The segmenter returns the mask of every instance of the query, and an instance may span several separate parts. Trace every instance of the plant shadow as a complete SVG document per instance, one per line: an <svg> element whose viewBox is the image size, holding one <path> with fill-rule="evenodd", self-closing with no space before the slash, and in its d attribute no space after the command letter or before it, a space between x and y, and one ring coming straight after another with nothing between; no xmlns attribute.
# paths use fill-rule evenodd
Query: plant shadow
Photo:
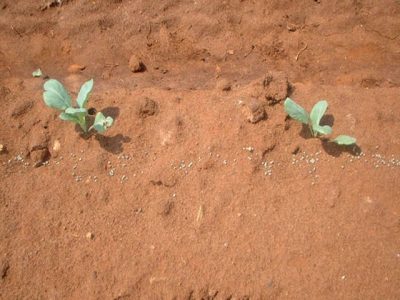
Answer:
<svg viewBox="0 0 400 300"><path fill-rule="evenodd" d="M333 127L335 120L334 116L330 114L326 114L328 115L325 115L321 118L320 123L322 126L327 125L331 127Z"/></svg>
<svg viewBox="0 0 400 300"><path fill-rule="evenodd" d="M111 153L116 154L123 152L123 143L127 143L131 141L131 138L127 136L123 136L122 134L118 134L112 137L105 136L97 132L88 132L86 133L82 132L82 128L77 123L74 130L79 132L80 137L87 140L94 136L99 143L100 147ZM115 120L118 118L120 111L118 107L107 107L100 111L104 114L105 117L111 116ZM96 109L90 107L89 114L86 118L87 127L88 129L94 124L95 116L97 113Z"/></svg>
<svg viewBox="0 0 400 300"><path fill-rule="evenodd" d="M109 116L112 117L114 120L118 118L120 113L120 109L117 107L107 107L100 111L107 117Z"/></svg>
<svg viewBox="0 0 400 300"><path fill-rule="evenodd" d="M307 139L314 138L310 130L309 126L303 123L302 124L302 128L299 134L302 138Z"/></svg>
<svg viewBox="0 0 400 300"><path fill-rule="evenodd" d="M338 145L337 143L330 141L327 139L319 139L321 140L321 144L326 153L330 155L335 157L339 157L343 152L346 152L354 156L356 156L360 155L362 151L360 147L356 144L348 145Z"/></svg>
<svg viewBox="0 0 400 300"><path fill-rule="evenodd" d="M131 141L131 138L127 136L123 136L122 134L118 134L112 137L104 136L100 134L95 134L95 138L99 143L100 147L111 153L116 154L121 153L123 150L123 143L127 143Z"/></svg>
<svg viewBox="0 0 400 300"><path fill-rule="evenodd" d="M334 120L334 116L329 114L330 115L325 115L321 118L320 125L322 126L327 125L331 127L333 127L335 119ZM300 136L306 139L314 138L308 125L302 123L302 128L300 132Z"/></svg>

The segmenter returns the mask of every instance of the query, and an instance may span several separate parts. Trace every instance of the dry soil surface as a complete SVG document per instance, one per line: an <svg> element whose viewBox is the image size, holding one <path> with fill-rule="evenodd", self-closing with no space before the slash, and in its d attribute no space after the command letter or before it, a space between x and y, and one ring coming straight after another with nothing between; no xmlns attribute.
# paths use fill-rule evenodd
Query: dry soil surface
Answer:
<svg viewBox="0 0 400 300"><path fill-rule="evenodd" d="M400 299L400 129L400 2L396 0L373 1L305 0L296 1L260 0L171 0L149 1L107 0L20 1L0 0L0 7L0 166L0 299L375 299ZM102 134L84 134L80 128L59 118L59 112L46 106L43 100L43 85L50 77L59 80L75 99L82 84L93 77L94 87L88 105L115 119L114 126ZM327 100L329 107L321 123L331 125L334 132L326 138L311 138L308 128L287 116L283 104L286 97L294 99L309 111L318 100ZM357 138L357 145L339 146L329 141L343 133ZM42 77L33 77L32 72L40 68Z"/></svg>

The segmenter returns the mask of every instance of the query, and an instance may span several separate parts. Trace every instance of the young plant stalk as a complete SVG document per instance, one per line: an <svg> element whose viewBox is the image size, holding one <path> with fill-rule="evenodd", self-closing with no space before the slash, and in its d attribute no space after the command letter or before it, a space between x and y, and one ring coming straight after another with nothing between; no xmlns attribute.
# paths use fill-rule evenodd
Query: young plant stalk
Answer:
<svg viewBox="0 0 400 300"><path fill-rule="evenodd" d="M321 126L320 122L328 106L327 101L323 100L318 102L313 108L310 114L299 105L289 98L287 98L284 103L285 109L288 114L292 118L308 126L313 137L317 137L319 134L328 135L332 132L332 128L327 125ZM349 136L342 135L331 141L341 145L350 145L356 143L356 139Z"/></svg>
<svg viewBox="0 0 400 300"><path fill-rule="evenodd" d="M59 110L65 110L59 116L61 119L75 123L79 125L86 134L87 132L86 116L89 114L86 107L90 94L93 88L93 79L90 80L83 84L77 97L77 108L73 107L71 98L66 90L61 83L54 79L51 79L44 84L44 91L43 96L45 104L50 107ZM102 132L113 125L114 120L110 117L105 118L103 114L100 111L96 116L94 125L89 128L89 132L92 129Z"/></svg>
<svg viewBox="0 0 400 300"><path fill-rule="evenodd" d="M65 110L65 112L61 113L59 117L64 120L72 122L79 124L82 129L86 134L87 132L86 117L88 114L87 110L83 108L74 108L70 107Z"/></svg>

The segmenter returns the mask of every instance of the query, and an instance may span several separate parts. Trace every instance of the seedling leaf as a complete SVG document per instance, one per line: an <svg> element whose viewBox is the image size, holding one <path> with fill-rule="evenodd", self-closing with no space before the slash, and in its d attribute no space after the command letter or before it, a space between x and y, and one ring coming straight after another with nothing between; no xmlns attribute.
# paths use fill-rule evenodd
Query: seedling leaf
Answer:
<svg viewBox="0 0 400 300"><path fill-rule="evenodd" d="M77 106L80 108L85 108L87 102L93 87L93 79L90 80L83 84L78 95L77 100Z"/></svg>
<svg viewBox="0 0 400 300"><path fill-rule="evenodd" d="M333 142L337 143L339 145L348 145L355 144L357 141L357 139L353 137L345 135L341 135L336 138L336 139L331 142Z"/></svg>
<svg viewBox="0 0 400 300"><path fill-rule="evenodd" d="M296 120L308 125L310 121L310 117L308 113L299 105L289 98L286 98L285 102L284 103L285 109L289 116Z"/></svg>
<svg viewBox="0 0 400 300"><path fill-rule="evenodd" d="M107 117L105 123L104 123L107 127L108 128L112 126L114 121L113 118L109 117Z"/></svg>
<svg viewBox="0 0 400 300"><path fill-rule="evenodd" d="M44 88L45 92L43 94L44 101L49 107L60 110L63 110L67 108L72 107L72 100L68 93L61 83L58 81L54 79L50 79L44 84Z"/></svg>
<svg viewBox="0 0 400 300"><path fill-rule="evenodd" d="M327 101L323 100L321 101L319 101L313 108L310 114L310 118L313 125L319 125L320 123L320 121L326 110L328 106L328 105Z"/></svg>
<svg viewBox="0 0 400 300"><path fill-rule="evenodd" d="M74 114L70 114L65 112L62 112L59 116L61 119L72 122L77 123L79 124L80 120L78 116Z"/></svg>
<svg viewBox="0 0 400 300"><path fill-rule="evenodd" d="M50 107L61 110L66 110L60 114L59 117L64 120L79 124L83 131L87 133L86 117L89 113L85 107L93 87L93 79L90 80L83 84L77 98L77 107L76 108L72 106L72 100L62 84L56 80L52 79L44 83L44 90L43 97L46 104ZM94 127L98 132L102 132L113 125L114 120L110 117L105 118L103 114L99 113L95 119L94 125L89 128L90 131Z"/></svg>
<svg viewBox="0 0 400 300"><path fill-rule="evenodd" d="M94 128L96 130L99 132L103 132L108 128L112 126L114 121L113 118L109 117L105 118L105 117L100 111L96 116L94 123L89 129L89 131Z"/></svg>
<svg viewBox="0 0 400 300"><path fill-rule="evenodd" d="M286 98L284 105L285 109L289 116L296 120L308 125L310 130L313 137L317 137L319 133L324 135L328 135L332 133L332 128L327 125L321 126L319 124L329 104L324 100L318 102L313 108L310 115L299 105L289 98ZM340 145L348 145L355 144L357 140L353 137L344 135L340 135L334 140L329 142L334 142Z"/></svg>
<svg viewBox="0 0 400 300"><path fill-rule="evenodd" d="M65 110L65 113L69 114L73 114L78 115L78 114L86 116L88 113L88 111L84 108L76 108L70 107Z"/></svg>
<svg viewBox="0 0 400 300"><path fill-rule="evenodd" d="M322 126L318 125L313 125L312 127L313 131L315 131L322 134L327 135L328 135L332 132L332 128L330 126L326 125Z"/></svg>

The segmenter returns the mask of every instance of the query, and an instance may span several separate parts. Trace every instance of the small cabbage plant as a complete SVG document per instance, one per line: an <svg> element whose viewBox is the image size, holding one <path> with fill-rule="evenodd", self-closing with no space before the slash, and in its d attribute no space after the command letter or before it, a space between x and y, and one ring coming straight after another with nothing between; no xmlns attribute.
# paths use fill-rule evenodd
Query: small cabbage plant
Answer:
<svg viewBox="0 0 400 300"><path fill-rule="evenodd" d="M90 80L83 84L81 88L76 101L77 107L73 107L73 103L71 97L61 83L54 79L49 79L44 85L44 90L43 96L45 104L50 107L59 110L64 110L59 116L61 119L79 124L83 131L86 133L92 129L96 130L99 132L103 132L108 128L112 126L114 121L111 117L106 117L100 112L97 113L94 123L88 130L86 123L86 117L89 113L86 107L90 94L93 88L93 79Z"/></svg>
<svg viewBox="0 0 400 300"><path fill-rule="evenodd" d="M323 100L318 102L312 109L310 114L299 105L289 98L287 98L284 103L285 109L289 116L294 119L304 124L308 125L310 130L313 137L317 137L319 134L328 135L332 132L332 128L327 125L321 126L320 122L328 106L327 101ZM348 145L355 144L357 140L353 137L345 135L339 135L336 139L332 141L340 145Z"/></svg>

